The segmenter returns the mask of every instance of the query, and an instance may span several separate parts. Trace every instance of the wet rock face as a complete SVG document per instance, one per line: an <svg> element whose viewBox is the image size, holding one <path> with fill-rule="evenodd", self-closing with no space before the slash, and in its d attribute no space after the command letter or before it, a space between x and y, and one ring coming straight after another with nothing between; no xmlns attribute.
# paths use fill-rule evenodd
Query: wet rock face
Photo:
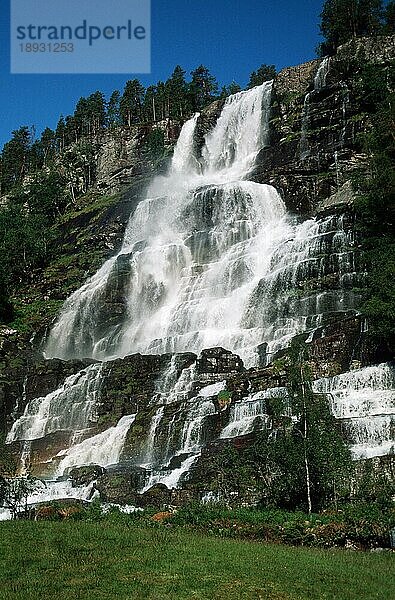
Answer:
<svg viewBox="0 0 395 600"><path fill-rule="evenodd" d="M116 423L118 419L124 415L136 413L145 408L152 411L151 402L155 396L157 383L163 373L169 365L171 360L171 355L146 355L137 354L105 363L103 384L101 389L100 404L98 411L99 420L105 420L107 425ZM192 364L196 358L195 354L185 353L177 355L177 374L180 375L182 370Z"/></svg>
<svg viewBox="0 0 395 600"><path fill-rule="evenodd" d="M73 487L77 487L82 485L86 485L96 480L106 472L104 468L98 465L91 465L71 469L69 474Z"/></svg>
<svg viewBox="0 0 395 600"><path fill-rule="evenodd" d="M226 374L244 371L243 361L236 355L225 349L219 347L217 348L203 350L197 363L198 367L197 369L198 373L212 373L219 374L221 373Z"/></svg>
<svg viewBox="0 0 395 600"><path fill-rule="evenodd" d="M165 148L171 149L178 137L181 127L178 121L167 119L154 124L136 125L129 127L119 127L111 131L106 132L100 141L96 161L96 186L102 193L113 194L123 190L137 179L158 166L164 170L167 165L167 160L163 160L161 165L155 164L144 154L144 146L149 135L155 130L163 131Z"/></svg>
<svg viewBox="0 0 395 600"><path fill-rule="evenodd" d="M317 209L318 205L339 191L357 169L366 166L367 159L358 140L359 134L367 131L369 124L369 108L364 103L364 94L361 88L361 73L366 64L376 64L378 69L386 69L395 55L393 37L385 37L374 40L366 39L348 43L338 49L337 55L331 58L325 80L314 86L314 78L322 62L318 60L282 70L274 80L270 129L270 147L263 149L258 157L253 179L261 183L268 183L276 187L282 196L289 210L302 214L313 214Z"/></svg>

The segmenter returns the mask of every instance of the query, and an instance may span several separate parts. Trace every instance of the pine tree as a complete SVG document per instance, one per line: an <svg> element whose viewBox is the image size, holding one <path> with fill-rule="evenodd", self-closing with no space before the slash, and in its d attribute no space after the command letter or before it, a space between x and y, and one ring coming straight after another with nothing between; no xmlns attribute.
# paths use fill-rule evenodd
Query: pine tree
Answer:
<svg viewBox="0 0 395 600"><path fill-rule="evenodd" d="M322 56L335 53L338 46L357 36L372 35L382 32L382 27L383 7L382 0L325 0L321 14L321 18L320 31L324 38L324 42L319 46L319 51Z"/></svg>
<svg viewBox="0 0 395 600"><path fill-rule="evenodd" d="M32 142L32 133L28 126L23 126L16 130L12 131L12 139L5 144L2 153L2 170L1 191L3 193L9 190L15 185L21 183L29 168L29 158Z"/></svg>
<svg viewBox="0 0 395 600"><path fill-rule="evenodd" d="M233 81L228 85L230 86L223 86L221 90L220 97L222 99L234 94L238 93L241 89L240 85Z"/></svg>
<svg viewBox="0 0 395 600"><path fill-rule="evenodd" d="M276 74L276 69L274 65L262 64L257 70L251 73L248 85L249 89L256 86L262 85L264 82L272 80Z"/></svg>
<svg viewBox="0 0 395 600"><path fill-rule="evenodd" d="M142 107L145 89L137 79L127 81L120 102L120 112L123 123L129 127L134 123L140 122L142 115Z"/></svg>
<svg viewBox="0 0 395 600"><path fill-rule="evenodd" d="M156 123L157 119L157 86L152 85L147 88L145 93L143 107L144 119L147 121Z"/></svg>
<svg viewBox="0 0 395 600"><path fill-rule="evenodd" d="M119 125L121 123L120 106L120 92L116 89L111 95L108 103L106 116L107 120L107 124L111 127Z"/></svg>
<svg viewBox="0 0 395 600"><path fill-rule="evenodd" d="M199 111L215 99L216 95L218 92L218 85L215 77L211 75L208 68L202 65L201 65L191 72L192 79L189 85L189 92L191 100L191 106L192 110Z"/></svg>
<svg viewBox="0 0 395 600"><path fill-rule="evenodd" d="M66 131L66 127L65 122L63 115L61 115L58 122L55 133L56 147L58 151L58 152L62 152L64 150L66 141L65 135Z"/></svg>
<svg viewBox="0 0 395 600"><path fill-rule="evenodd" d="M183 117L187 111L187 84L185 80L185 71L177 64L171 76L166 83L166 90L169 101L168 112L170 117L178 118L183 118Z"/></svg>

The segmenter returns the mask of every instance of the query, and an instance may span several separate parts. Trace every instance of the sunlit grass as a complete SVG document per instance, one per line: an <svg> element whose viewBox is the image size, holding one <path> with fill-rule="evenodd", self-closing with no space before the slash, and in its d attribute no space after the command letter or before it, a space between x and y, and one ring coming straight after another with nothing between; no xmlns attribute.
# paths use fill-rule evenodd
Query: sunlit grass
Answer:
<svg viewBox="0 0 395 600"><path fill-rule="evenodd" d="M356 600L375 598L386 600L395 597L395 582L392 576L393 556L390 552L380 555L360 552L330 551L279 546L209 537L177 529L128 526L124 524L75 522L20 522L0 523L0 598L25 600L156 599L207 599L211 600L329 598Z"/></svg>

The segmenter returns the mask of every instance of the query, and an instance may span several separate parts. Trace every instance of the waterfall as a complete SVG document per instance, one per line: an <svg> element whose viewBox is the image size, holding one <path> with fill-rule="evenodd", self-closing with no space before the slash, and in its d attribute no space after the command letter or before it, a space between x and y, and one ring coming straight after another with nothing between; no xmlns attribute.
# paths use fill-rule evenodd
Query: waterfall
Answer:
<svg viewBox="0 0 395 600"><path fill-rule="evenodd" d="M182 128L168 173L153 180L145 196L129 219L121 250L66 301L47 341L46 355L69 359L89 356L103 361L137 352L153 354L188 352L200 353L203 348L220 346L239 354L248 368L263 359L257 348L266 343L268 359L280 349L286 347L293 336L306 329L313 330L325 321L326 315L355 308L359 298L353 289L360 278L353 251L354 242L350 223L343 216L332 216L321 220L309 219L301 223L287 213L284 203L273 187L249 181L248 177L260 149L268 144L272 82L228 97L214 128L206 135L200 157L196 154L195 135L200 116L196 113ZM200 395L190 399L196 373L195 363L179 374L174 356L157 386L154 401L158 406L147 435L145 462L163 468L171 446L178 453L198 453L204 441L202 435L205 422L215 411L214 403ZM179 427L178 417L172 416L166 448L157 448L156 438L168 404L183 402L182 439L176 440L172 429ZM248 430L254 423L254 414L237 419L237 410L232 417L234 425L222 435ZM328 275L333 281L331 290L321 289L318 282ZM111 299L116 288L117 310L111 314ZM317 80L326 83L324 63ZM78 461L86 455L80 452Z"/></svg>
<svg viewBox="0 0 395 600"><path fill-rule="evenodd" d="M154 458L155 450L155 441L156 433L164 414L164 407L162 406L157 410L152 419L146 443L146 452L144 460L143 466L150 466Z"/></svg>
<svg viewBox="0 0 395 600"><path fill-rule="evenodd" d="M326 79L329 71L330 63L330 57L325 57L321 63L314 78L314 90L306 94L304 98L301 121L301 135L299 145L299 151L300 159L303 160L309 157L310 153L310 145L308 137L308 131L310 123L310 101L314 94L316 92L326 87Z"/></svg>
<svg viewBox="0 0 395 600"><path fill-rule="evenodd" d="M308 92L305 96L302 110L301 123L301 135L299 145L299 155L301 160L305 159L309 156L310 152L310 146L308 138L308 130L310 122L310 102L311 92Z"/></svg>
<svg viewBox="0 0 395 600"><path fill-rule="evenodd" d="M200 115L196 113L182 127L167 174L155 177L128 222L121 249L67 299L47 339L45 356L66 359L87 358L106 361L132 354L173 354L157 383L150 402L151 420L141 444L141 465L152 470L146 487L159 482L175 488L198 458L205 443L217 434L220 419L217 394L226 389L226 381L206 380L203 389L197 362L181 370L175 353L192 352L198 355L205 348L220 346L239 355L247 368L268 362L277 351L285 348L296 333L314 330L338 313L357 309L360 298L356 289L364 278L354 251L355 243L352 220L344 215L301 220L287 213L284 202L273 187L248 180L258 154L268 144L272 81L227 98L216 124L206 136L200 153L197 148ZM91 464L106 466L119 462L129 430L133 426L136 414L123 416L115 426L85 439L86 430L94 420L102 382L102 362L93 364L66 379L60 388L45 396L26 401L26 384L23 391L24 413L14 422L6 441L22 440L27 462L32 441L60 430L71 433L71 445L55 456L56 475L61 476L74 467ZM394 381L392 365L379 365L314 382L315 392L328 394L335 417L339 419L356 458L382 455L393 449ZM229 420L219 435L223 439L240 436L269 425L268 400L288 397L284 387L249 394L231 406ZM324 58L316 74L313 91L306 95L303 108L300 150L301 159L309 155L310 99L325 87L330 61ZM72 494L65 484L52 492L63 493ZM343 95L343 122L345 125L347 97Z"/></svg>
<svg viewBox="0 0 395 600"><path fill-rule="evenodd" d="M283 202L273 187L246 180L259 150L267 143L272 82L241 93L228 97L214 129L206 136L199 167L194 154L194 133L199 121L198 114L189 120L182 129L168 174L153 180L147 195L130 218L120 253L105 263L103 267L67 300L48 340L46 354L63 358L89 356L103 360L136 352L160 354L190 351L198 354L202 349L219 345L239 354L247 366L258 364L258 346L267 342L272 352L285 346L293 334L318 325L324 313L353 308L354 300L350 285L344 286L344 277L353 260L340 262L340 253L351 255L346 229L343 247L339 247L336 227L344 227L340 219L311 220L300 224L288 215ZM124 311L117 323L103 311L112 288L121 277L124 291ZM340 289L332 293L310 292L296 296L295 292L323 274L326 268L334 276Z"/></svg>
<svg viewBox="0 0 395 600"><path fill-rule="evenodd" d="M16 440L33 441L60 430L67 431L77 431L87 428L94 417L94 410L98 397L101 379L102 364L92 364L78 373L67 378L61 387L44 397L35 398L28 402L22 416L15 421L6 439L8 444Z"/></svg>
<svg viewBox="0 0 395 600"><path fill-rule="evenodd" d="M56 471L58 475L62 475L74 467L92 464L96 464L105 467L118 462L122 451L127 434L137 415L134 414L122 417L116 425L94 436L83 441L64 452L59 453L58 456L61 459Z"/></svg>
<svg viewBox="0 0 395 600"><path fill-rule="evenodd" d="M167 434L167 444L160 457L160 447L156 458L156 465L142 491L144 491L156 483L162 483L170 487L177 487L183 476L197 459L205 441L204 436L204 426L208 418L216 413L217 409L213 401L221 391L225 389L226 381L221 381L216 383L205 386L201 388L197 395L184 402L182 412L184 417L183 426L180 437L178 441L178 449L173 453L173 457L182 456L186 456L179 466L174 469L169 469L166 465L169 455L170 444L174 439L174 433L172 430L176 419L175 415L171 422ZM155 418L151 421L151 429Z"/></svg>
<svg viewBox="0 0 395 600"><path fill-rule="evenodd" d="M326 79L329 71L330 65L330 57L325 57L320 64L318 69L314 78L314 90L319 90L323 89L326 85Z"/></svg>
<svg viewBox="0 0 395 600"><path fill-rule="evenodd" d="M262 429L262 427L269 423L269 417L267 413L267 405L266 400L270 398L286 399L288 395L287 389L282 386L277 388L270 388L264 391L257 392L248 396L240 401L235 403L231 408L231 412L228 425L224 427L220 434L220 438L230 438L248 434L253 431L256 423L259 422L259 428Z"/></svg>
<svg viewBox="0 0 395 600"><path fill-rule="evenodd" d="M185 124L180 135L168 175L155 178L145 200L141 201L129 222L121 251L105 263L102 268L68 299L48 339L46 355L66 358L88 356L104 359L136 352L155 353L191 351L197 352L213 344L224 344L231 349L253 344L251 332L243 330L241 323L248 296L267 261L257 245L266 237L269 252L278 239L289 233L281 218L285 216L285 206L273 187L246 181L245 177L252 167L257 153L267 143L271 86L270 82L246 92L241 92L227 99L220 117L212 132L207 135L199 169L194 154L194 134L198 121L197 114ZM103 314L103 304L120 272L129 279L125 289L125 318L114 326Z"/></svg>
<svg viewBox="0 0 395 600"><path fill-rule="evenodd" d="M328 394L333 415L343 423L343 429L350 439L352 444L351 448L354 458L369 458L395 452L395 367L389 363L384 363L375 366L371 366L341 374L332 378L323 378L314 382L313 389L316 393Z"/></svg>

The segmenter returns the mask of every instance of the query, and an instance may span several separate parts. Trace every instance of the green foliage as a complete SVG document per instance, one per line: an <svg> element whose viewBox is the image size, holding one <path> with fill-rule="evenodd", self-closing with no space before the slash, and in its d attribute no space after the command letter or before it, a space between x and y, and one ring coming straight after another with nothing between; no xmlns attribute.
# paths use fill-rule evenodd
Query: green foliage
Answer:
<svg viewBox="0 0 395 600"><path fill-rule="evenodd" d="M12 139L5 144L2 152L0 186L1 193L7 192L14 186L21 183L29 170L29 162L30 156L29 154L32 142L32 133L26 125L12 132Z"/></svg>
<svg viewBox="0 0 395 600"><path fill-rule="evenodd" d="M97 91L86 98L82 97L77 103L73 118L73 125L78 139L83 136L94 136L98 134L105 123L106 113L104 93Z"/></svg>
<svg viewBox="0 0 395 600"><path fill-rule="evenodd" d="M365 90L370 109L375 112L371 118L372 128L362 139L365 151L370 157L370 167L368 173L356 179L354 184L359 194L356 204L359 225L363 240L363 249L367 273L365 296L361 311L369 320L371 334L381 343L391 349L395 333L395 262L394 258L395 240L394 234L395 206L394 200L395 178L394 160L395 156L395 143L393 133L395 118L395 94L390 91L394 75L393 65L387 72L367 68L362 71L360 86Z"/></svg>
<svg viewBox="0 0 395 600"><path fill-rule="evenodd" d="M145 89L137 79L126 81L123 94L120 100L120 114L123 124L130 126L134 123L137 123L141 119L143 102Z"/></svg>
<svg viewBox="0 0 395 600"><path fill-rule="evenodd" d="M383 31L383 5L382 0L325 0L322 8L320 30L324 40L319 47L320 55L334 54L338 46L353 38L361 36L370 36L378 34Z"/></svg>
<svg viewBox="0 0 395 600"><path fill-rule="evenodd" d="M115 90L111 95L108 103L107 110L107 123L110 128L121 124L120 103L120 98L121 98L119 90Z"/></svg>
<svg viewBox="0 0 395 600"><path fill-rule="evenodd" d="M163 157L165 153L165 139L164 132L159 129L154 129L149 132L144 141L143 150L143 154L149 159L155 161Z"/></svg>
<svg viewBox="0 0 395 600"><path fill-rule="evenodd" d="M12 299L13 300L12 309L13 307L13 312L8 321L11 327L22 333L31 333L37 330L45 319L52 318L56 316L64 301L56 300L37 299L30 302L24 302L18 297Z"/></svg>
<svg viewBox="0 0 395 600"><path fill-rule="evenodd" d="M5 442L5 436L0 434L0 477L10 477L16 474L17 465L9 446Z"/></svg>
<svg viewBox="0 0 395 600"><path fill-rule="evenodd" d="M29 495L30 495L39 488L45 485L39 480L29 475L17 477L0 476L0 505L10 510L13 519L16 519L19 513L27 509L27 500Z"/></svg>
<svg viewBox="0 0 395 600"><path fill-rule="evenodd" d="M233 81L228 85L230 86L223 86L221 90L220 97L220 98L224 99L231 95L238 93L241 89L240 85Z"/></svg>
<svg viewBox="0 0 395 600"><path fill-rule="evenodd" d="M251 88L263 84L264 82L272 80L276 75L276 69L274 65L262 64L257 70L252 72L249 79L248 88Z"/></svg>
<svg viewBox="0 0 395 600"><path fill-rule="evenodd" d="M202 65L201 65L191 72L192 79L189 85L189 93L193 110L198 111L202 110L205 106L214 100L218 91L218 85L215 77L211 75L208 68Z"/></svg>
<svg viewBox="0 0 395 600"><path fill-rule="evenodd" d="M254 466L248 457L238 452L231 444L228 444L212 456L204 471L204 481L209 483L210 490L217 494L222 501L226 502L231 500L233 496L242 497L248 487L254 485L255 481L255 477Z"/></svg>
<svg viewBox="0 0 395 600"><path fill-rule="evenodd" d="M18 204L11 204L0 210L0 251L2 259L2 268L8 283L12 281L21 281L30 274L32 269L37 265L42 263L45 256L50 235L50 231L46 227L47 223L45 218L41 214L29 215L24 207Z"/></svg>
<svg viewBox="0 0 395 600"><path fill-rule="evenodd" d="M221 390L218 394L218 401L221 402L227 403L230 399L231 397L231 393L227 390Z"/></svg>

